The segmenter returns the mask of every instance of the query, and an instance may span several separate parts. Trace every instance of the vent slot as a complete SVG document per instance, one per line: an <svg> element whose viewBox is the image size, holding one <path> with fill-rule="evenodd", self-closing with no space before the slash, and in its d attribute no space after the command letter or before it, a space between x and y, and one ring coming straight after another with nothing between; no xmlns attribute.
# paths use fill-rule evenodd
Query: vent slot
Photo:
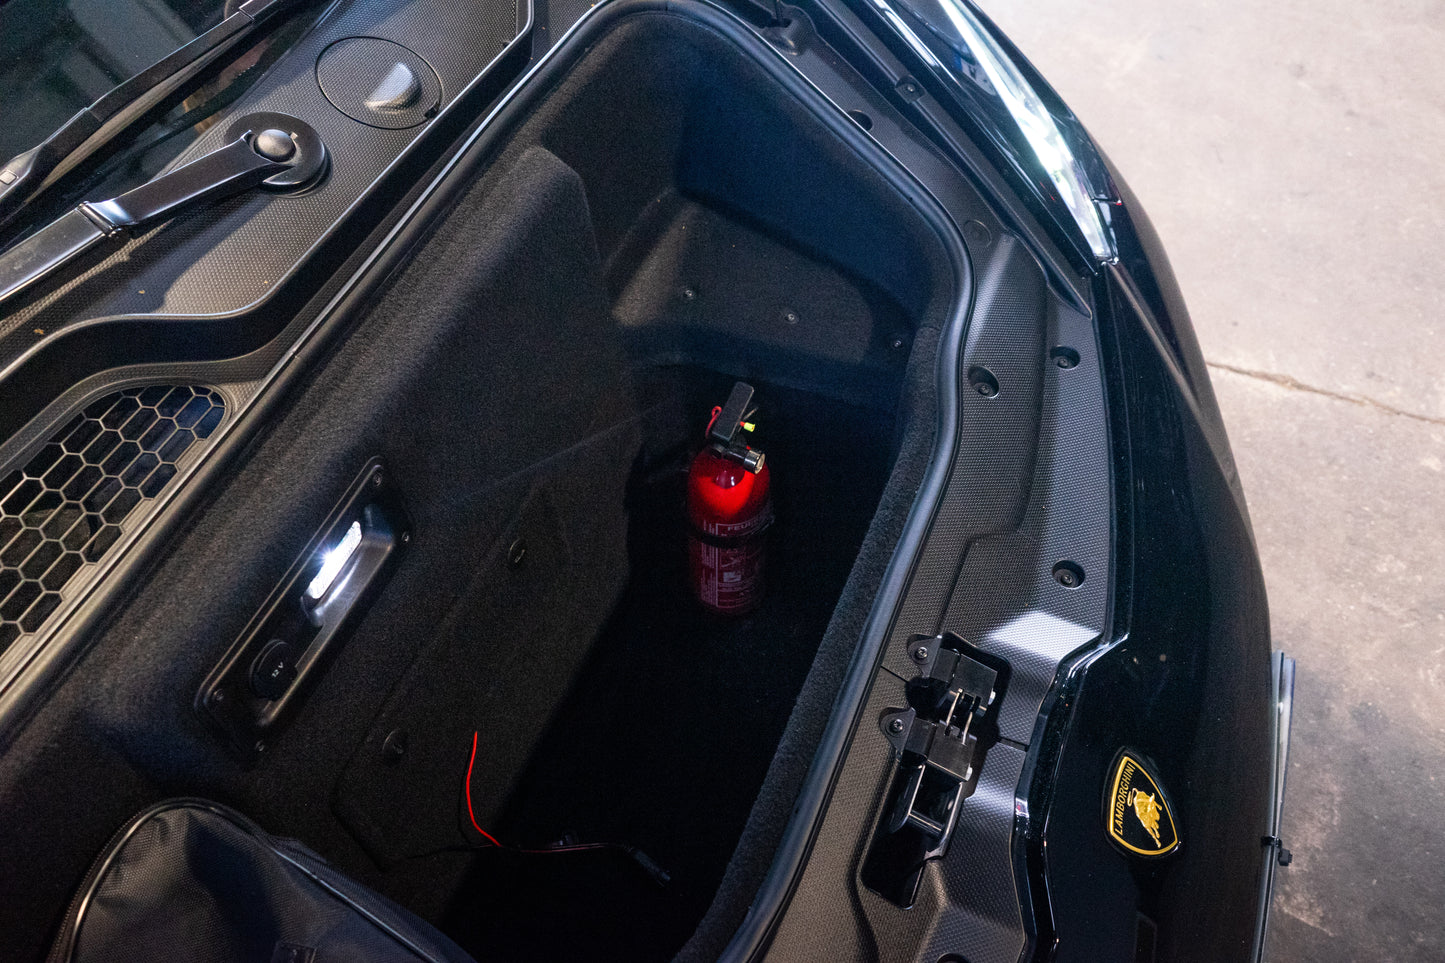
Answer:
<svg viewBox="0 0 1445 963"><path fill-rule="evenodd" d="M147 507L175 477L178 463L198 440L209 438L225 416L225 402L215 390L196 386L154 385L113 393L92 404L54 436L29 462L0 481L0 654L22 636L38 633L66 598L66 590L82 570L100 562L125 532L134 528L148 514Z"/></svg>

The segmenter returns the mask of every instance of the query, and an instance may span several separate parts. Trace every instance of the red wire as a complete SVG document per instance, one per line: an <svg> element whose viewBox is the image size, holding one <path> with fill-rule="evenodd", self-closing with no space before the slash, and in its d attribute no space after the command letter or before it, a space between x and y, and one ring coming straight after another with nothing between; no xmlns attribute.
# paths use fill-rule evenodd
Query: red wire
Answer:
<svg viewBox="0 0 1445 963"><path fill-rule="evenodd" d="M629 856L661 886L666 887L672 879L669 875L633 846L611 843L577 843L560 845L543 849L527 849L505 846L482 828L476 819L471 797L471 785L479 739L479 731L474 731L472 750L469 760L464 788L469 818L475 830L496 848L523 854L552 854L609 849L617 850Z"/></svg>
<svg viewBox="0 0 1445 963"><path fill-rule="evenodd" d="M466 777L465 792L468 814L474 829L494 846L501 849L509 849L515 852L525 854L542 854L561 853L613 848L613 844L605 843L585 843L565 845L543 849L526 849L505 846L480 826L475 817L471 796L471 784L479 737L479 731L474 731L473 744Z"/></svg>
<svg viewBox="0 0 1445 963"><path fill-rule="evenodd" d="M492 836L480 827L475 817L473 807L471 795L471 784L474 765L477 751L479 732L474 731L473 745L466 776L465 792L468 814L472 824L476 831L498 848L503 848L501 844Z"/></svg>

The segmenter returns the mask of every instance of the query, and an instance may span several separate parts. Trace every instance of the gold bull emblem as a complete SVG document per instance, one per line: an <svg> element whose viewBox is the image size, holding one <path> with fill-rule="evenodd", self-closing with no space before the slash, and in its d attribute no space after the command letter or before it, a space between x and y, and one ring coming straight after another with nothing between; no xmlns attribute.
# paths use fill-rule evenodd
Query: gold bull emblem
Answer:
<svg viewBox="0 0 1445 963"><path fill-rule="evenodd" d="M1127 799L1128 804L1132 806L1137 817L1144 828L1154 840L1156 846L1161 846L1161 838L1159 832L1161 809L1154 795L1130 788Z"/></svg>

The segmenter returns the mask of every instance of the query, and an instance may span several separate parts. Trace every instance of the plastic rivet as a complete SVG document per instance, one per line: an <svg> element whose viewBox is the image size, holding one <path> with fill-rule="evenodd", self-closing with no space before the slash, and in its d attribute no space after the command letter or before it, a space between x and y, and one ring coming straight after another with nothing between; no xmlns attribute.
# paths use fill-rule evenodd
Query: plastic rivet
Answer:
<svg viewBox="0 0 1445 963"><path fill-rule="evenodd" d="M1085 576L1084 572L1076 563L1069 561L1062 561L1054 566L1052 573L1055 580L1063 587L1069 589L1076 589L1084 582Z"/></svg>

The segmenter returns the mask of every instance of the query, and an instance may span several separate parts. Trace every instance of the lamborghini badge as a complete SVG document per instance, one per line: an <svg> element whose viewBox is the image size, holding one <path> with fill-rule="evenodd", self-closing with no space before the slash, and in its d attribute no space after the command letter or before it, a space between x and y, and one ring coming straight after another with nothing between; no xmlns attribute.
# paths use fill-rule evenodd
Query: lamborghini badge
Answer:
<svg viewBox="0 0 1445 963"><path fill-rule="evenodd" d="M1181 843L1169 803L1157 781L1137 755L1126 750L1119 754L1111 770L1111 790L1108 796L1107 826L1110 837L1129 852L1146 857L1160 857L1173 852Z"/></svg>

